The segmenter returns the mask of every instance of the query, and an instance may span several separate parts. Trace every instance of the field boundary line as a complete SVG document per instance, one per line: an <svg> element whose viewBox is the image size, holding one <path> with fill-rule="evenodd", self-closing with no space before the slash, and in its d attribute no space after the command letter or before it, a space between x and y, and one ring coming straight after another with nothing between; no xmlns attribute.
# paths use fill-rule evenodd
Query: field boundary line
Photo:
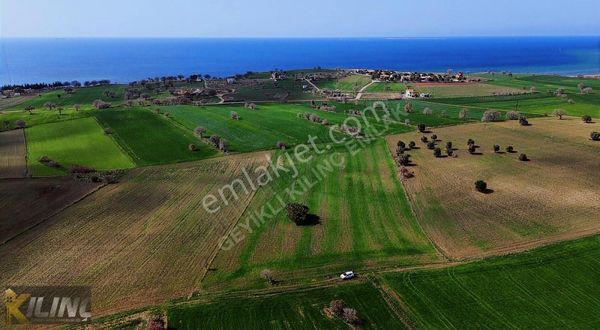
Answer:
<svg viewBox="0 0 600 330"><path fill-rule="evenodd" d="M62 207L50 215L33 224L25 229L0 243L0 247L6 244L20 236L35 228L61 213L67 209L77 204L98 191L102 188L109 185L105 183L99 185L88 192L74 201ZM26 180L34 180L32 179L23 179Z"/></svg>
<svg viewBox="0 0 600 330"><path fill-rule="evenodd" d="M416 329L416 325L412 322L405 309L404 303L397 294L395 296L388 291L392 290L386 285L381 284L377 284L374 279L370 276L368 276L367 279L371 285L375 288L392 312L404 326L408 329Z"/></svg>
<svg viewBox="0 0 600 330"><path fill-rule="evenodd" d="M109 136L109 137L118 147L127 158L137 167L137 163L133 157L131 156L132 154L139 158L131 149L131 154L127 151L123 145L113 137L113 135L117 135L118 137L118 133L114 132L110 133L112 134L104 134ZM93 117L97 123L101 128L105 128L106 127L112 129L108 123L104 123L99 120L98 117L94 116ZM132 148L127 148L130 149Z"/></svg>

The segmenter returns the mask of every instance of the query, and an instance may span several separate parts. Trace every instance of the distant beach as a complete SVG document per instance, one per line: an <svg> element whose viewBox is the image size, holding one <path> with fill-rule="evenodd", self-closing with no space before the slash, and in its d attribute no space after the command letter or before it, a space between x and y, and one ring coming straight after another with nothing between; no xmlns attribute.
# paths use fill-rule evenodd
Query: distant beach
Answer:
<svg viewBox="0 0 600 330"><path fill-rule="evenodd" d="M449 69L466 72L497 71L510 71L516 73L553 73L565 75L600 74L600 37L541 37L497 38L346 38L326 39L40 39L0 39L0 84L107 79L116 82L124 82L158 76L196 73L222 77L250 71L266 71L276 69L289 69L321 67L326 68L381 68L408 71L445 71Z"/></svg>

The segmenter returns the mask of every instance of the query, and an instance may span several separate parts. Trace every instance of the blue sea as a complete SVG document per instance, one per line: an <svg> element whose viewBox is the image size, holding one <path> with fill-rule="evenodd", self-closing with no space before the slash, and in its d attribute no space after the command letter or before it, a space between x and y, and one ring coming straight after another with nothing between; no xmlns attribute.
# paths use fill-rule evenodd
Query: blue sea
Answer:
<svg viewBox="0 0 600 330"><path fill-rule="evenodd" d="M476 72L491 70L527 73L555 73L567 75L590 73L600 73L600 37L524 37L520 38L497 37L493 38L365 38L307 39L0 39L0 84L106 79L116 82L125 82L156 76L199 73L222 77L249 71L265 71L277 69L313 68L319 66L325 68L380 68L413 71L445 71L451 68L455 71Z"/></svg>

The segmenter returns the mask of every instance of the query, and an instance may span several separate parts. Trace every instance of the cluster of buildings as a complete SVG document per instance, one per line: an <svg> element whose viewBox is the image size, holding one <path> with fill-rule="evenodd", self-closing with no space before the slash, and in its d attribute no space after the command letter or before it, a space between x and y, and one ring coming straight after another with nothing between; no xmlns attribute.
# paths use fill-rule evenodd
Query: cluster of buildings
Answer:
<svg viewBox="0 0 600 330"><path fill-rule="evenodd" d="M450 70L446 73L436 73L414 72L404 72L389 70L358 69L357 69L352 71L358 74L370 75L372 79L384 82L412 82L433 83L437 82L446 83L457 83L470 81L463 72L454 73Z"/></svg>

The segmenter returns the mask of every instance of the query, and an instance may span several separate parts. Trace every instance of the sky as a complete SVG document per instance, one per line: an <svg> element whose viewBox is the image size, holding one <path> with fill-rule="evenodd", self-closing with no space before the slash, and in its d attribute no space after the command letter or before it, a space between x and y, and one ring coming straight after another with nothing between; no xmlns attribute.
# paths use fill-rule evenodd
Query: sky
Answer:
<svg viewBox="0 0 600 330"><path fill-rule="evenodd" d="M163 0L0 0L0 38L13 37L412 37L479 36L600 35L600 0L573 0L569 1L533 0L378 0L370 1L354 0Z"/></svg>

